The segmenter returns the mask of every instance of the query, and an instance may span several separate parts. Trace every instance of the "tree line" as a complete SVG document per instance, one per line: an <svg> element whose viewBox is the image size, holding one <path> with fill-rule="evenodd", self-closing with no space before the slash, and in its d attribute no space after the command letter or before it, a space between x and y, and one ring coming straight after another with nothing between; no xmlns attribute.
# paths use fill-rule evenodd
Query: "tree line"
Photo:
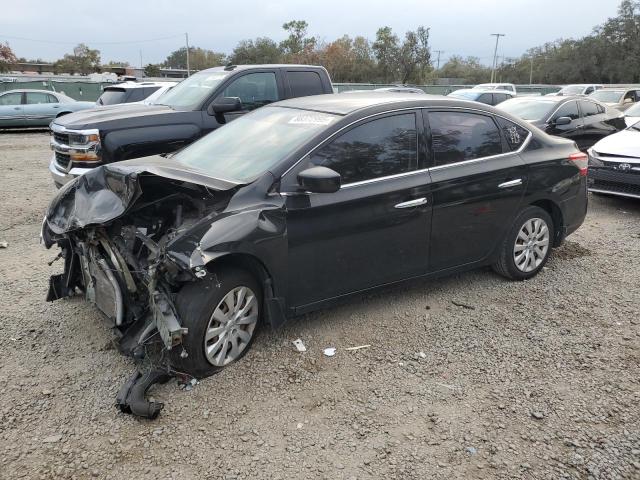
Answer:
<svg viewBox="0 0 640 480"><path fill-rule="evenodd" d="M429 42L429 28L421 26L398 37L389 26L379 28L373 41L361 36L351 37L347 35L332 41L324 41L308 33L309 24L303 20L293 20L282 25L287 38L279 42L267 37L243 40L228 54L194 46L189 48L189 67L194 71L227 64L297 63L321 65L327 68L334 82L427 84L443 78L451 79L470 84L489 81L491 69L475 57L452 56L438 70L433 67ZM640 0L621 0L616 16L595 27L591 34L579 39L561 39L530 49L520 57L501 59L497 70L497 81L524 84L530 82L552 84L575 83L640 83ZM81 44L53 64L55 73L89 73L101 70L100 52ZM172 52L160 64L147 64L144 69L146 76L160 76L160 68L187 69L187 48L183 47ZM26 59L17 59L7 44L0 44L0 71L7 71L11 64ZM125 62L111 61L105 66L130 66Z"/></svg>

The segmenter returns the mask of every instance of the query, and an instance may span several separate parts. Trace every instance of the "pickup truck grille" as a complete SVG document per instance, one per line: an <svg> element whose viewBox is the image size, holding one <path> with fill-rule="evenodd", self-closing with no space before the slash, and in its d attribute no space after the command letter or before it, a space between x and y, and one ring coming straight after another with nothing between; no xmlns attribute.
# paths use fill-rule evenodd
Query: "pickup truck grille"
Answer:
<svg viewBox="0 0 640 480"><path fill-rule="evenodd" d="M56 142L65 145L69 145L69 135L65 133L63 133L53 132L53 137Z"/></svg>
<svg viewBox="0 0 640 480"><path fill-rule="evenodd" d="M69 166L70 162L70 156L56 151L55 154L55 158L57 165L66 170Z"/></svg>

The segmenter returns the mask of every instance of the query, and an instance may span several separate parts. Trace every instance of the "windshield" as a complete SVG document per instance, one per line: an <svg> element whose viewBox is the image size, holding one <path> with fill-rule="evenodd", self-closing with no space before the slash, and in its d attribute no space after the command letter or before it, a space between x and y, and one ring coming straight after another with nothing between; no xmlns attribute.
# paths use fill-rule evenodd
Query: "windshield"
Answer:
<svg viewBox="0 0 640 480"><path fill-rule="evenodd" d="M156 101L156 104L160 104L169 106L178 110L192 110L198 108L206 100L229 73L224 71L208 72L204 71L193 75L178 84Z"/></svg>
<svg viewBox="0 0 640 480"><path fill-rule="evenodd" d="M244 183L251 181L270 169L294 150L339 118L338 116L324 113L279 107L262 107L216 130L177 153L172 158L180 163L203 171L216 178Z"/></svg>
<svg viewBox="0 0 640 480"><path fill-rule="evenodd" d="M527 100L517 99L513 99L500 103L497 108L528 121L538 121L544 119L557 102L553 101Z"/></svg>
<svg viewBox="0 0 640 480"><path fill-rule="evenodd" d="M464 90L460 90L450 93L448 96L472 100L475 100L480 94L479 92L475 92L467 90L463 91Z"/></svg>
<svg viewBox="0 0 640 480"><path fill-rule="evenodd" d="M573 86L568 86L561 89L558 93L558 94L570 96L571 95L578 95L583 93L584 87L579 85L575 85Z"/></svg>
<svg viewBox="0 0 640 480"><path fill-rule="evenodd" d="M589 96L605 103L618 103L621 101L624 91L599 90Z"/></svg>
<svg viewBox="0 0 640 480"><path fill-rule="evenodd" d="M127 94L126 90L122 89L108 89L110 90L105 90L99 98L97 102L100 105L113 105L117 104L124 103L126 98Z"/></svg>

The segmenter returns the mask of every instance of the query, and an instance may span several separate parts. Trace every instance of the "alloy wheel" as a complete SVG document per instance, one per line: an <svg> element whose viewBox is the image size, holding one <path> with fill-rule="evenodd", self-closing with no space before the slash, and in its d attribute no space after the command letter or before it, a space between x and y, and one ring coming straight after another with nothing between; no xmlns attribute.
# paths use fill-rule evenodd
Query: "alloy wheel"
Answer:
<svg viewBox="0 0 640 480"><path fill-rule="evenodd" d="M249 288L245 286L239 286L229 291L217 305L210 319L205 333L204 348L207 360L214 366L222 367L239 358L250 342L257 324L259 312L259 305L255 293Z"/></svg>
<svg viewBox="0 0 640 480"><path fill-rule="evenodd" d="M523 224L517 235L513 251L514 262L517 268L523 272L528 273L539 267L543 263L548 253L550 240L548 224L541 218L531 218Z"/></svg>

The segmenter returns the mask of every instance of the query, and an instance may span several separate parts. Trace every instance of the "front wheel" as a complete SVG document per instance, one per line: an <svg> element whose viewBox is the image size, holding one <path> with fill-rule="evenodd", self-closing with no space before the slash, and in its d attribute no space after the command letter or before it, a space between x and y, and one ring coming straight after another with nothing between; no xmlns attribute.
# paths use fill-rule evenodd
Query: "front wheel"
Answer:
<svg viewBox="0 0 640 480"><path fill-rule="evenodd" d="M551 216L542 208L534 206L529 206L520 213L516 219L513 226L506 237L497 262L493 266L494 270L504 277L515 280L525 280L533 277L542 269L548 260L551 251L554 235L554 225Z"/></svg>
<svg viewBox="0 0 640 480"><path fill-rule="evenodd" d="M180 291L176 300L176 309L183 326L189 329L181 345L171 350L171 363L176 370L187 373L199 378L210 376L243 356L251 346L258 328L262 311L262 298L260 286L253 276L244 270L231 268L223 268L208 274L205 279L186 286Z"/></svg>

